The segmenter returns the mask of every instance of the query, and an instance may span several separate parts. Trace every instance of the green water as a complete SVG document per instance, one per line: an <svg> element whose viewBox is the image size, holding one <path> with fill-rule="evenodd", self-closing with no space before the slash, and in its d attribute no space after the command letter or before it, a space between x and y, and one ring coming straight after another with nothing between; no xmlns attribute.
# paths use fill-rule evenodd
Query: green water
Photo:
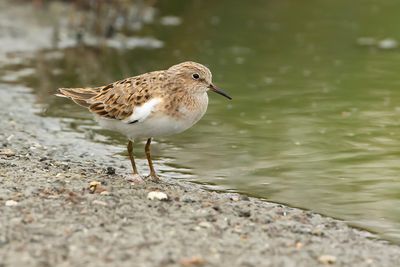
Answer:
<svg viewBox="0 0 400 267"><path fill-rule="evenodd" d="M84 110L65 101L49 97L56 87L64 86L101 85L114 80L152 70L163 68L185 60L193 60L209 65L214 75L214 82L233 96L233 102L214 94L210 95L210 104L207 114L195 127L180 135L159 140L155 146L156 166L164 176L185 179L251 195L333 216L379 233L383 238L400 241L400 48L380 49L378 44L363 45L364 40L374 39L377 43L386 38L400 40L400 2L394 0L358 1L294 1L166 1L156 4L157 13L155 20L167 15L178 16L183 22L176 26L165 26L156 22L145 25L136 35L154 37L163 42L163 47L151 49L142 48L123 50L76 47L61 49L63 57L48 60L51 49L38 52L27 64L35 69L35 75L23 79L24 84L34 88L46 116L73 118L73 125L86 124L69 130L93 132L97 140L124 148L124 138L99 130L89 118Z"/></svg>

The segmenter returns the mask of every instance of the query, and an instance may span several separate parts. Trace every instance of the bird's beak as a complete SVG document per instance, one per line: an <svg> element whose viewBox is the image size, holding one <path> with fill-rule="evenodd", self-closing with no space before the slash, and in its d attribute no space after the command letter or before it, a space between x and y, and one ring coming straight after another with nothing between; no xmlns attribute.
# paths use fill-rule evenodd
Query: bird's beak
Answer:
<svg viewBox="0 0 400 267"><path fill-rule="evenodd" d="M226 93L221 89L212 84L211 83L209 87L210 89L211 90L227 98L230 100L232 100L232 98Z"/></svg>

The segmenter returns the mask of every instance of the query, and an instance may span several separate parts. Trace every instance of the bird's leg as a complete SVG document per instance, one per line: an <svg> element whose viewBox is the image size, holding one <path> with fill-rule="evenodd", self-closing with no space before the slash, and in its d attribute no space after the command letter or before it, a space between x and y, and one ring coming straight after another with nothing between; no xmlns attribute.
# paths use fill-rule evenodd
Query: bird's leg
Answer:
<svg viewBox="0 0 400 267"><path fill-rule="evenodd" d="M150 150L151 138L148 138L147 142L145 146L145 151L148 162L148 163L150 170L150 176L153 180L157 181L161 180L160 179L157 175L154 169L152 161L151 156Z"/></svg>
<svg viewBox="0 0 400 267"><path fill-rule="evenodd" d="M139 175L135 162L133 152L133 141L129 140L128 144L127 145L127 149L129 157L129 158L131 162L133 173L134 174L127 177L126 178L127 181L132 183L135 184L140 184L144 182L143 178Z"/></svg>
<svg viewBox="0 0 400 267"><path fill-rule="evenodd" d="M133 171L133 175L138 175L137 167L136 166L133 153L133 143L130 139L127 145L127 149L128 153L131 163Z"/></svg>

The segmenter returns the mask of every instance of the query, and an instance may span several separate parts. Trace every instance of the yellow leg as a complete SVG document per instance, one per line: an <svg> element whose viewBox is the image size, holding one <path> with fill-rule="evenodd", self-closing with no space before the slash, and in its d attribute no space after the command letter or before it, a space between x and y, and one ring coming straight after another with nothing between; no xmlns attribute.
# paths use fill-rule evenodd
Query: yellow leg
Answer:
<svg viewBox="0 0 400 267"><path fill-rule="evenodd" d="M131 163L133 171L133 174L136 175L138 174L137 168L135 162L133 152L133 143L130 139L127 146L128 153Z"/></svg>
<svg viewBox="0 0 400 267"><path fill-rule="evenodd" d="M153 163L152 162L150 150L151 138L148 138L145 148L145 151L149 166L150 170L150 177L157 181L161 179L157 176L157 175L154 169Z"/></svg>

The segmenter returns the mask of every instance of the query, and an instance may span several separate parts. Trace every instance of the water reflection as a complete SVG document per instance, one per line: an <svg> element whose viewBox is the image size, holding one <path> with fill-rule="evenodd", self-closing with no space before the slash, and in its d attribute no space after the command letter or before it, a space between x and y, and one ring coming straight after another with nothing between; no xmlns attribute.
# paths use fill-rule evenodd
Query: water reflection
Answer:
<svg viewBox="0 0 400 267"><path fill-rule="evenodd" d="M399 183L400 135L400 82L398 78L400 54L395 45L386 50L379 46L379 42L388 38L396 41L399 3L391 0L369 1L362 6L344 1L297 2L299 1L259 1L255 4L237 3L226 11L227 2L176 1L160 2L151 7L157 10L152 21L129 33L133 36L152 38L161 42L162 46L135 48L100 45L81 45L65 47L42 47L21 62L11 63L0 71L3 80L24 84L35 89L38 101L44 108L43 116L66 117L66 130L87 132L88 137L97 142L125 146L125 140L121 137L102 130L95 125L86 111L51 95L58 86L98 85L143 72L167 67L180 61L191 59L208 64L214 72L214 82L232 94L235 101L228 102L216 95L210 95L210 105L206 117L192 129L178 136L158 140L154 153L158 158L158 164L164 175L209 184L324 213L379 232L385 238L400 240Z"/></svg>

